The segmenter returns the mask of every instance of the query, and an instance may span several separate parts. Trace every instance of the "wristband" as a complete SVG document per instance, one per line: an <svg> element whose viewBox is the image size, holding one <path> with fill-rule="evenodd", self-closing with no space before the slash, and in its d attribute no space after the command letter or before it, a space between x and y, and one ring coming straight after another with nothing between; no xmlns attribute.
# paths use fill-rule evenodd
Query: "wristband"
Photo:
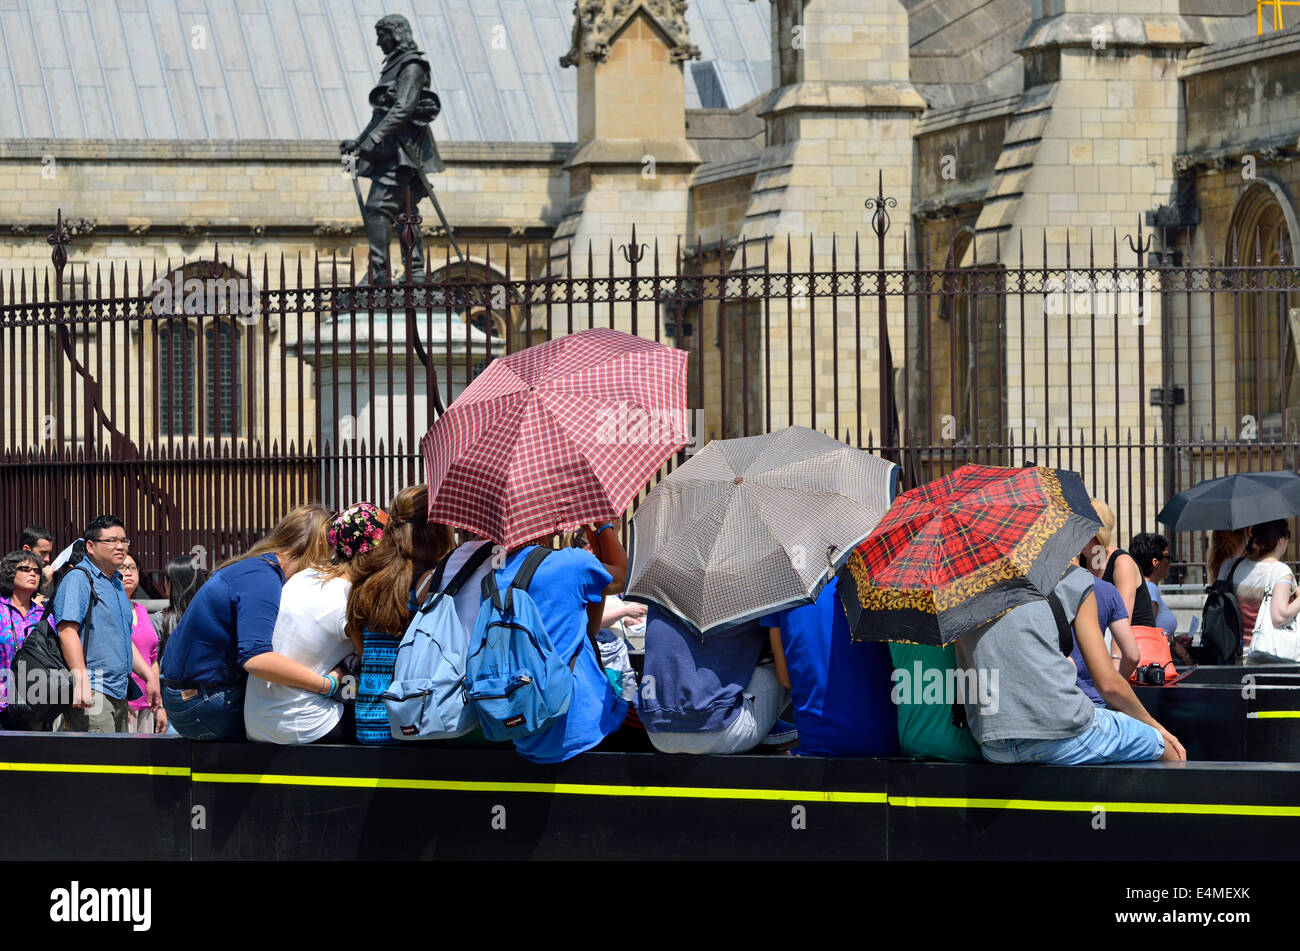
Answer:
<svg viewBox="0 0 1300 951"><path fill-rule="evenodd" d="M331 697L338 691L338 679L332 674L323 675L329 684L329 690L321 694L322 696Z"/></svg>
<svg viewBox="0 0 1300 951"><path fill-rule="evenodd" d="M615 526L611 523L606 523L597 529L597 536L606 529L615 530Z"/></svg>

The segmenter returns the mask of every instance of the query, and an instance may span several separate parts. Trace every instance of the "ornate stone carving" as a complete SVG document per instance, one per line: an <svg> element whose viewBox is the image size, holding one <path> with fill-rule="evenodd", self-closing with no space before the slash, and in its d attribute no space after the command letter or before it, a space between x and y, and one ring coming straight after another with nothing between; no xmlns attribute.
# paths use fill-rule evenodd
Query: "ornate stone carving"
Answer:
<svg viewBox="0 0 1300 951"><path fill-rule="evenodd" d="M349 235L352 231L352 226L346 222L324 221L318 221L315 226L314 232L316 236L325 237L337 237Z"/></svg>
<svg viewBox="0 0 1300 951"><path fill-rule="evenodd" d="M203 223L196 219L191 218L183 220L180 224L180 230L182 235L188 237L194 237L199 235L203 228Z"/></svg>
<svg viewBox="0 0 1300 951"><path fill-rule="evenodd" d="M673 63L701 57L700 49L689 42L689 29L685 17L687 0L576 0L574 10L574 22L571 50L559 59L562 67L579 65L585 58L601 63L608 57L613 36L639 11L644 11L671 41L670 55Z"/></svg>
<svg viewBox="0 0 1300 951"><path fill-rule="evenodd" d="M28 224L18 222L14 222L10 225L14 234L25 235L29 233L30 227Z"/></svg>
<svg viewBox="0 0 1300 951"><path fill-rule="evenodd" d="M1275 144L1258 149L1258 157L1261 162L1268 163L1274 163L1280 160L1283 156L1283 149Z"/></svg>
<svg viewBox="0 0 1300 951"><path fill-rule="evenodd" d="M1173 160L1173 167L1176 173L1181 174L1186 174L1194 171L1198 163L1190 154L1176 154Z"/></svg>
<svg viewBox="0 0 1300 951"><path fill-rule="evenodd" d="M261 237L265 234L266 228L265 224L254 224L249 226L250 237Z"/></svg>
<svg viewBox="0 0 1300 951"><path fill-rule="evenodd" d="M152 227L152 221L148 219L134 218L127 218L127 230L129 234L137 237L146 235Z"/></svg>
<svg viewBox="0 0 1300 951"><path fill-rule="evenodd" d="M75 217L65 220L65 228L70 235L77 236L88 235L92 234L96 227L97 223L95 219L83 217Z"/></svg>

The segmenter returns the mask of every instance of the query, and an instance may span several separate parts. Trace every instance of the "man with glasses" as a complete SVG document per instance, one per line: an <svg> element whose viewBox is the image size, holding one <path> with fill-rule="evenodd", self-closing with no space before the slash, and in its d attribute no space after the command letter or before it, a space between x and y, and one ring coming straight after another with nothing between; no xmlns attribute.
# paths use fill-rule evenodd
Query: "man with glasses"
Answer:
<svg viewBox="0 0 1300 951"><path fill-rule="evenodd" d="M162 704L157 676L132 643L133 608L124 588L120 569L127 556L130 544L121 521L113 516L100 516L90 522L84 533L86 556L62 578L53 600L53 615L66 663L74 678L74 702L64 713L62 731L104 733L128 731L130 674L133 670L144 681L151 708L156 709ZM88 632L81 632L81 624L88 618Z"/></svg>

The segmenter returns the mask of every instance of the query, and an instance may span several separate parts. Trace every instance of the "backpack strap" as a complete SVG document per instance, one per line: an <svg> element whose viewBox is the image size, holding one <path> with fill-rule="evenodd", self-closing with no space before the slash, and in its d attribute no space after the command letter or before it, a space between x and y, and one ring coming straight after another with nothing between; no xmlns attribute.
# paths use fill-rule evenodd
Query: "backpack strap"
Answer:
<svg viewBox="0 0 1300 951"><path fill-rule="evenodd" d="M511 587L527 591L536 571L543 561L552 553L553 549L539 545L527 556L512 582Z"/></svg>
<svg viewBox="0 0 1300 951"><path fill-rule="evenodd" d="M450 597L455 597L463 586L492 554L493 546L490 542L485 541L474 551L445 588L439 588ZM438 583L440 582L443 569L445 562L439 569Z"/></svg>
<svg viewBox="0 0 1300 951"><path fill-rule="evenodd" d="M1241 556L1234 561L1231 566L1225 581L1235 589L1235 584L1234 580L1235 572L1237 568L1243 560L1245 560L1246 556Z"/></svg>
<svg viewBox="0 0 1300 951"><path fill-rule="evenodd" d="M482 601L491 600L496 608L506 614L511 614L513 610L512 591L516 588L526 592L538 567L553 550L544 546L537 546L527 555L503 597L496 582L496 571L489 571L485 576L482 583Z"/></svg>
<svg viewBox="0 0 1300 951"><path fill-rule="evenodd" d="M414 600L420 611L427 610L431 605L425 603L426 599L431 590L435 592L439 590L442 575L446 564L452 553L449 552L435 567L428 570L421 578L414 591Z"/></svg>
<svg viewBox="0 0 1300 951"><path fill-rule="evenodd" d="M1058 644L1062 654L1068 657L1072 654L1074 646L1074 640L1072 628L1066 617L1063 605L1057 593L1052 590L1047 599L1052 611L1058 631Z"/></svg>

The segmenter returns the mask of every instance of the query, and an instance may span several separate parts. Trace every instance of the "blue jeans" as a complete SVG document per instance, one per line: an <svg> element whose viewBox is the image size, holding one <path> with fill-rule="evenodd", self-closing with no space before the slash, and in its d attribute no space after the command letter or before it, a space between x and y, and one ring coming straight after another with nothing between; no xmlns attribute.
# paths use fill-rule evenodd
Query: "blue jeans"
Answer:
<svg viewBox="0 0 1300 951"><path fill-rule="evenodd" d="M1033 763L1053 765L1084 765L1125 762L1142 762L1160 759L1165 749L1164 737L1154 728L1125 714L1097 706L1092 725L1078 736L1051 740L997 740L980 744L985 759L993 763Z"/></svg>
<svg viewBox="0 0 1300 951"><path fill-rule="evenodd" d="M243 708L244 704L245 683L200 688L193 691L182 691L163 684L161 690L163 703L169 722L181 736L194 740L242 741L246 739Z"/></svg>

